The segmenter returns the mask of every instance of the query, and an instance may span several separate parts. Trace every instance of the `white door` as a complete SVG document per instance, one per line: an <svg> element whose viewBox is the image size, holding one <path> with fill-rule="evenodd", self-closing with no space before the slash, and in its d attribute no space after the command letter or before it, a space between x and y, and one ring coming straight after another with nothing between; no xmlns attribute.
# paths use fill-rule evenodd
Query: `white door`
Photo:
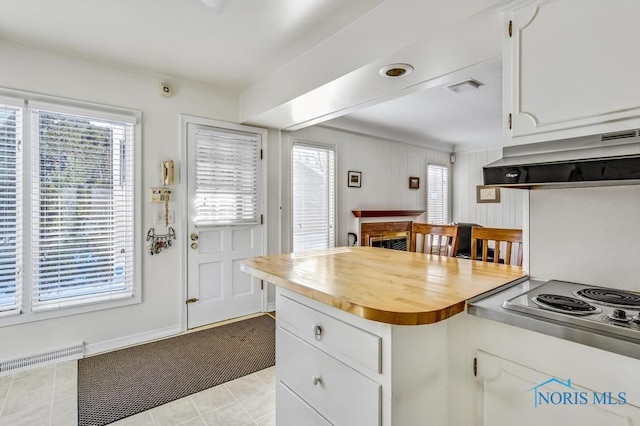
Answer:
<svg viewBox="0 0 640 426"><path fill-rule="evenodd" d="M262 134L187 123L188 194L187 317L188 329L253 313L263 311L261 281L240 271L240 261L245 258L263 255L262 204L262 179L261 154Z"/></svg>

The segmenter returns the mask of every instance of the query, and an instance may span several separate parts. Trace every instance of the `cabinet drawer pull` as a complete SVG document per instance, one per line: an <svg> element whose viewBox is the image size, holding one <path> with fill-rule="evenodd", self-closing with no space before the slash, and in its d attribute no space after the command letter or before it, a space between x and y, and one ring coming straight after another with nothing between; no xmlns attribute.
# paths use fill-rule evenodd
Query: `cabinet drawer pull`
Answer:
<svg viewBox="0 0 640 426"><path fill-rule="evenodd" d="M316 340L318 341L322 340L322 327L319 325L315 325L313 328L314 335Z"/></svg>
<svg viewBox="0 0 640 426"><path fill-rule="evenodd" d="M314 387L322 384L322 381L320 377L314 376L312 379Z"/></svg>

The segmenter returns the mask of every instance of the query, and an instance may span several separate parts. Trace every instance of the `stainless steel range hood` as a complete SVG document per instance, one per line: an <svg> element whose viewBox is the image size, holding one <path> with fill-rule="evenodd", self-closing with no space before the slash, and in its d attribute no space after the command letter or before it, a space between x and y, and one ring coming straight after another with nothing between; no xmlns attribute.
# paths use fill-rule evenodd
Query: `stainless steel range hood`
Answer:
<svg viewBox="0 0 640 426"><path fill-rule="evenodd" d="M484 184L492 186L531 189L615 185L640 184L640 129L620 132L532 144L507 147L503 148L503 158L483 167Z"/></svg>

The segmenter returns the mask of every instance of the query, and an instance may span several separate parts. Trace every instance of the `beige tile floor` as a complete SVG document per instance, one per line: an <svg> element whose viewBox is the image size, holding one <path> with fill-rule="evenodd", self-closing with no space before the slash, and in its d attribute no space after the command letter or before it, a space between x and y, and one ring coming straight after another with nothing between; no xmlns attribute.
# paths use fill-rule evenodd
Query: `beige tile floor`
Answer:
<svg viewBox="0 0 640 426"><path fill-rule="evenodd" d="M243 426L247 425L258 426L275 425L275 366L243 377L138 414L111 424L117 426ZM12 375L0 377L0 426L71 426L77 424L77 361L70 361L19 372Z"/></svg>

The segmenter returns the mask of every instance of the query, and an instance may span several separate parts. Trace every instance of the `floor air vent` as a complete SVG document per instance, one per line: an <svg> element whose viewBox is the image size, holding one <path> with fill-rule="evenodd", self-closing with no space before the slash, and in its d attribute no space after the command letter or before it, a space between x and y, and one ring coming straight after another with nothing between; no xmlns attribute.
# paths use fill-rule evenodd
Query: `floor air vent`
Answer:
<svg viewBox="0 0 640 426"><path fill-rule="evenodd" d="M44 353L42 354L29 356L6 361L0 362L0 375L15 372L21 370L54 363L54 362L58 362L82 358L84 351L84 347L82 343L76 345L61 349Z"/></svg>

